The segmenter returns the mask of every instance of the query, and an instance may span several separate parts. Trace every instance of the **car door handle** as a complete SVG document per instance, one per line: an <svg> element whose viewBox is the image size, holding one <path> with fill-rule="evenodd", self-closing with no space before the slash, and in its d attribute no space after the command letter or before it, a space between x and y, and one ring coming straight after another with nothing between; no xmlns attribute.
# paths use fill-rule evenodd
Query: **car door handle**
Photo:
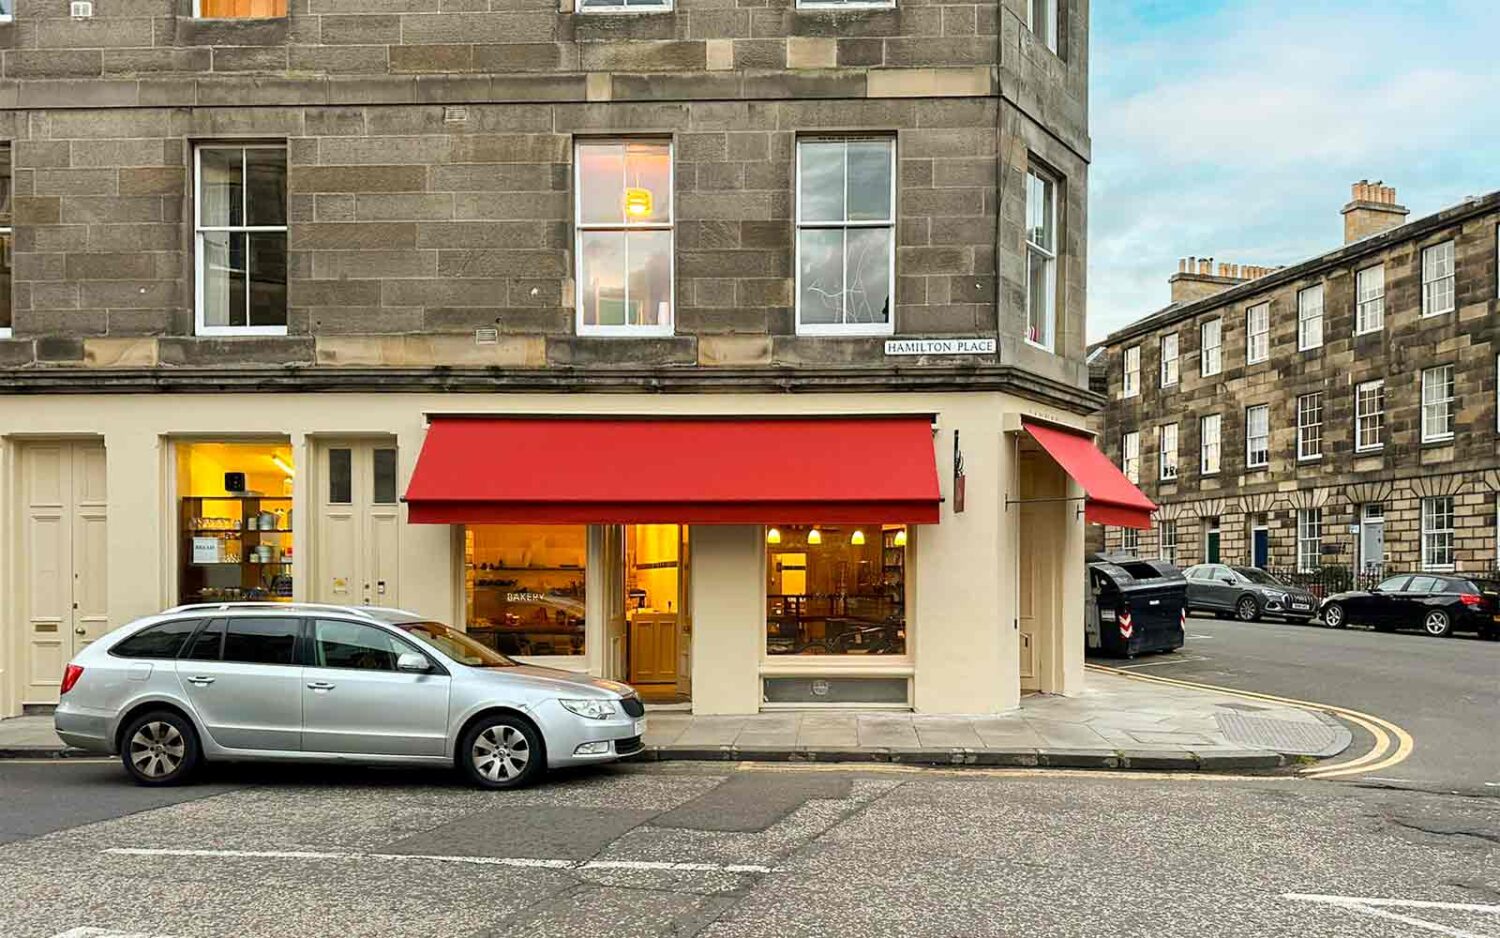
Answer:
<svg viewBox="0 0 1500 938"><path fill-rule="evenodd" d="M193 676L188 678L189 683L199 686L206 686L214 682L215 678L208 676Z"/></svg>
<svg viewBox="0 0 1500 938"><path fill-rule="evenodd" d="M323 681L315 681L313 682L308 682L306 686L310 689L317 690L329 690L335 687L334 683Z"/></svg>

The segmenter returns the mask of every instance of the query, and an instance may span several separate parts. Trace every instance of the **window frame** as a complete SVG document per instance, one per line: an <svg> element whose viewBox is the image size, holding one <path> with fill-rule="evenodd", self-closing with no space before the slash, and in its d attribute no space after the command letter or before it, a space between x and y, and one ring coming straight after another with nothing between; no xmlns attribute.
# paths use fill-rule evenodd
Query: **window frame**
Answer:
<svg viewBox="0 0 1500 938"><path fill-rule="evenodd" d="M1029 236L1029 224L1023 225L1023 239L1027 262L1025 287L1026 307L1026 327L1022 339L1029 345L1053 353L1056 349L1058 309L1058 271L1061 256L1060 241L1060 208L1062 181L1060 175L1042 167L1035 158L1030 158L1026 173L1026 197L1025 214L1029 222L1031 181L1034 176L1050 189L1051 197L1046 207L1050 215L1050 229L1054 243L1050 248L1032 241ZM1047 300L1045 342L1031 339L1031 258L1034 253L1046 261L1047 281L1045 293Z"/></svg>
<svg viewBox="0 0 1500 938"><path fill-rule="evenodd" d="M1297 294L1298 328L1298 352L1322 348L1325 343L1324 325L1326 314L1326 298L1323 284L1319 283L1299 290ZM1317 299L1316 316L1311 315L1311 305L1304 300L1315 295ZM1314 322L1316 326L1316 342L1310 340Z"/></svg>
<svg viewBox="0 0 1500 938"><path fill-rule="evenodd" d="M286 234L287 252L290 255L290 205L285 205L288 223L278 226L258 226L252 225L203 227L201 215L203 202L202 193L203 176L201 156L205 149L276 149L287 155L288 181L290 176L289 143L217 141L193 141L193 178L192 185L194 260L194 306L195 336L288 336L288 323L277 326L228 326L208 325L205 321L204 289L206 268L203 236L205 232L254 233L278 233ZM243 220L248 221L248 185L242 195ZM247 249L246 270L247 291L249 282L249 260ZM291 305L289 300L286 313L289 321ZM285 199L289 194L289 189L283 193Z"/></svg>
<svg viewBox="0 0 1500 938"><path fill-rule="evenodd" d="M1434 317L1454 312L1456 308L1456 239L1450 238L1444 241L1424 247L1419 256L1421 289L1421 318ZM1445 275L1429 279L1429 271L1428 256L1445 249L1447 253L1448 270ZM1449 283L1449 288L1446 292L1448 297L1448 304L1444 309L1430 308L1429 303L1433 293L1430 287L1445 281Z"/></svg>
<svg viewBox="0 0 1500 938"><path fill-rule="evenodd" d="M1297 458L1299 462L1308 462L1320 460L1322 455L1323 401L1323 392L1317 391L1299 395L1296 399L1297 421ZM1315 430L1317 435L1312 440L1316 448L1309 452L1306 445L1310 436L1304 431ZM1316 421L1307 419L1309 413L1316 416ZM1314 407L1304 406L1310 399Z"/></svg>
<svg viewBox="0 0 1500 938"><path fill-rule="evenodd" d="M1060 0L1029 0L1027 9L1028 13L1028 30L1040 39L1045 47L1055 54L1060 55L1062 35L1061 23L1062 7ZM1036 16L1039 5L1048 13L1047 28L1045 34L1037 32Z"/></svg>
<svg viewBox="0 0 1500 938"><path fill-rule="evenodd" d="M849 2L838 2L836 0L796 0L794 8L824 11L879 9L890 9L896 7L896 0L849 0Z"/></svg>
<svg viewBox="0 0 1500 938"><path fill-rule="evenodd" d="M1246 308L1246 364L1251 365L1267 361L1270 356L1270 302L1266 301Z"/></svg>
<svg viewBox="0 0 1500 938"><path fill-rule="evenodd" d="M1456 369L1454 364L1446 363L1423 369L1421 373L1421 397L1420 426L1422 443L1444 443L1454 440L1456 427ZM1429 377L1437 373L1446 373L1447 396L1429 399ZM1442 418L1448 428L1434 433L1429 431L1429 408L1440 405L1444 408Z"/></svg>
<svg viewBox="0 0 1500 938"><path fill-rule="evenodd" d="M1355 384L1354 421L1355 452L1374 452L1384 448L1385 380L1381 378ZM1361 395L1364 389L1375 387L1379 393L1378 398L1379 408L1367 414L1361 411ZM1374 429L1379 438L1372 443L1363 441L1362 420L1372 418L1378 421Z"/></svg>
<svg viewBox="0 0 1500 938"><path fill-rule="evenodd" d="M1159 447L1159 482L1174 482L1178 479L1180 471L1179 458L1179 423L1161 424L1158 429ZM1171 442L1170 450L1167 445L1169 437Z"/></svg>
<svg viewBox="0 0 1500 938"><path fill-rule="evenodd" d="M1297 510L1297 569L1299 573L1313 573L1321 566L1322 544L1324 530L1321 507L1315 508L1302 508ZM1311 557L1313 562L1308 562L1309 553L1307 548L1312 545Z"/></svg>
<svg viewBox="0 0 1500 938"><path fill-rule="evenodd" d="M1217 475L1222 469L1222 414L1215 413L1200 417L1200 475L1205 476ZM1210 449L1208 437L1206 430L1211 421L1214 428L1212 451L1214 458L1213 468L1209 468L1209 458Z"/></svg>
<svg viewBox="0 0 1500 938"><path fill-rule="evenodd" d="M1177 523L1175 519L1164 519L1158 522L1158 550L1159 558L1175 566L1179 549Z"/></svg>
<svg viewBox="0 0 1500 938"><path fill-rule="evenodd" d="M897 316L897 238L899 155L896 135L876 133L825 134L797 135L793 141L794 155L793 197L794 203L793 226L793 306L795 335L858 337L894 335ZM801 234L803 230L815 229L847 231L852 228L884 228L890 230L888 267L890 281L888 287L889 314L886 323L804 323L802 315L802 293ZM804 222L802 218L802 144L809 142L844 142L874 140L887 143L890 153L890 215L888 221L857 220ZM847 234L842 254L845 291L848 286L848 251ZM845 215L848 215L848 160L846 150L844 171ZM675 155L672 169L675 175Z"/></svg>
<svg viewBox="0 0 1500 938"><path fill-rule="evenodd" d="M1260 469L1269 467L1270 441L1269 404L1252 404L1245 407L1245 464L1247 469ZM1260 434L1254 433L1254 421L1251 415L1258 415L1263 425ZM1254 449L1257 439L1260 443L1260 449ZM1259 453L1259 459L1255 458Z"/></svg>
<svg viewBox="0 0 1500 938"><path fill-rule="evenodd" d="M1420 515L1420 558L1422 571L1436 573L1451 572L1455 569L1456 541L1456 506L1452 495L1424 497L1421 502ZM1446 502L1447 527L1429 527L1429 521L1435 519L1439 513L1433 511L1439 502ZM1428 559L1433 555L1432 547L1439 547L1446 553L1446 562L1433 562ZM1429 537L1439 537L1446 536L1446 545L1429 544Z"/></svg>
<svg viewBox="0 0 1500 938"><path fill-rule="evenodd" d="M1121 545L1122 551L1129 553L1133 555L1138 555L1140 547L1140 534L1139 529L1128 527L1121 527Z"/></svg>
<svg viewBox="0 0 1500 938"><path fill-rule="evenodd" d="M676 295L676 244L677 192L675 182L676 156L675 140L670 136L578 136L574 138L572 151L573 219L574 326L575 334L580 337L669 337L675 335L677 318ZM662 231L669 232L669 322L650 325L586 325L584 321L585 309L583 236L586 231L619 231L627 234L632 231ZM631 143L664 144L667 148L671 212L668 221L631 224L623 220L618 223L583 222L581 163L579 149L592 145L627 145ZM628 292L629 266L627 254L626 279Z"/></svg>
<svg viewBox="0 0 1500 938"><path fill-rule="evenodd" d="M1141 346L1137 344L1125 348L1122 353L1122 384L1121 397L1125 399L1137 397L1140 393Z"/></svg>
<svg viewBox="0 0 1500 938"><path fill-rule="evenodd" d="M1357 270L1355 274L1355 322L1354 335L1359 336L1384 330L1384 303L1386 292L1385 268L1383 262ZM1379 272L1379 294L1372 293L1367 296L1364 292L1363 280L1366 275ZM1367 320L1367 314L1378 321L1371 325Z"/></svg>
<svg viewBox="0 0 1500 938"><path fill-rule="evenodd" d="M595 14L610 15L623 15L673 12L675 8L675 0L662 0L662 2L648 5L639 4L627 7L624 3L602 7L586 7L586 0L580 0L574 9L577 15L591 15Z"/></svg>
<svg viewBox="0 0 1500 938"><path fill-rule="evenodd" d="M1133 484L1139 484L1140 456L1140 433L1137 429L1123 432L1121 440L1121 472Z"/></svg>
<svg viewBox="0 0 1500 938"><path fill-rule="evenodd" d="M1159 344L1159 387L1163 389L1179 386L1181 377L1180 366L1180 338L1179 333L1174 331L1160 337ZM1167 351L1168 340L1171 341L1172 354L1168 356Z"/></svg>
<svg viewBox="0 0 1500 938"><path fill-rule="evenodd" d="M1223 346L1223 333L1222 318L1216 317L1211 319L1205 320L1200 323L1200 377L1212 377L1221 374L1223 370L1222 352ZM1214 326L1215 338L1215 345L1209 346L1206 340L1206 336L1210 326ZM1208 353L1211 347L1214 353L1214 368L1211 372L1208 368Z"/></svg>

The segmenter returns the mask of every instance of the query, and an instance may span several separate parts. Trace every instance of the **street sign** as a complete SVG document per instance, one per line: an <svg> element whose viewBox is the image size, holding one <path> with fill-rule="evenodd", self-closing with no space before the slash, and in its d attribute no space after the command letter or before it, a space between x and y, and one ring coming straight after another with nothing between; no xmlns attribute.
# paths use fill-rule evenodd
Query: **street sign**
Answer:
<svg viewBox="0 0 1500 938"><path fill-rule="evenodd" d="M992 338L953 338L949 339L916 339L886 340L884 353L888 356L953 355L980 355L995 354L997 349L997 340Z"/></svg>

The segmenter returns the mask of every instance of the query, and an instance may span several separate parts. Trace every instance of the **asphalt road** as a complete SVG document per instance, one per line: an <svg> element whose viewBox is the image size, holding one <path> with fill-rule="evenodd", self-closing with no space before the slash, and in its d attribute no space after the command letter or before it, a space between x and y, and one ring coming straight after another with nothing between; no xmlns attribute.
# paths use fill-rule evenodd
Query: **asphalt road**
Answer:
<svg viewBox="0 0 1500 938"><path fill-rule="evenodd" d="M1360 628L1339 630L1266 621L1256 623L1196 618L1189 620L1187 645L1177 654L1101 663L1141 673L1336 705L1378 716L1397 724L1413 736L1415 747L1409 759L1374 776L1358 776L1360 782L1500 796L1500 644L1466 636L1438 639L1415 633L1380 633Z"/></svg>
<svg viewBox="0 0 1500 938"><path fill-rule="evenodd" d="M0 934L10 938L137 936L443 936L657 936L902 936L1066 936L1403 938L1424 934L1500 938L1500 800L1292 780L1010 771L662 764L589 770L520 792L492 793L465 789L444 773L226 768L188 800L127 801L108 791L110 766L62 761L40 765L0 763L0 826L16 831L18 814L54 832L0 846Z"/></svg>

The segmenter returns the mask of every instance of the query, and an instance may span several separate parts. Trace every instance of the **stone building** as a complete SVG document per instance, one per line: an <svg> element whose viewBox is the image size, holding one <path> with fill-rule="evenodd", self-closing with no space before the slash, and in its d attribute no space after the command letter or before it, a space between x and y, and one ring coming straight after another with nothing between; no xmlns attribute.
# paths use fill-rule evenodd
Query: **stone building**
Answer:
<svg viewBox="0 0 1500 938"><path fill-rule="evenodd" d="M1295 265L1270 270L1189 257L1171 278L1172 305L1108 336L1091 362L1109 400L1099 420L1108 454L1160 505L1154 530L1136 536L1113 528L1104 533L1104 547L1173 558L1182 565L1213 560L1300 572L1333 567L1377 575L1384 570L1489 571L1497 564L1497 526L1500 520L1500 437L1497 257L1500 193L1491 193L1412 221L1391 187L1362 181L1343 210L1346 245Z"/></svg>
<svg viewBox="0 0 1500 938"><path fill-rule="evenodd" d="M980 713L1017 707L1024 688L1071 693L1081 682L1079 571L1084 526L1081 491L1023 428L1028 421L1080 435L1098 404L1084 368L1089 25L1087 0L359 0L103 0L70 6L20 0L1 26L0 144L6 182L7 297L0 320L0 716L55 700L62 667L76 648L116 625L173 604L255 599L397 604L454 623L515 656L630 681L663 699L718 713L814 703Z"/></svg>

